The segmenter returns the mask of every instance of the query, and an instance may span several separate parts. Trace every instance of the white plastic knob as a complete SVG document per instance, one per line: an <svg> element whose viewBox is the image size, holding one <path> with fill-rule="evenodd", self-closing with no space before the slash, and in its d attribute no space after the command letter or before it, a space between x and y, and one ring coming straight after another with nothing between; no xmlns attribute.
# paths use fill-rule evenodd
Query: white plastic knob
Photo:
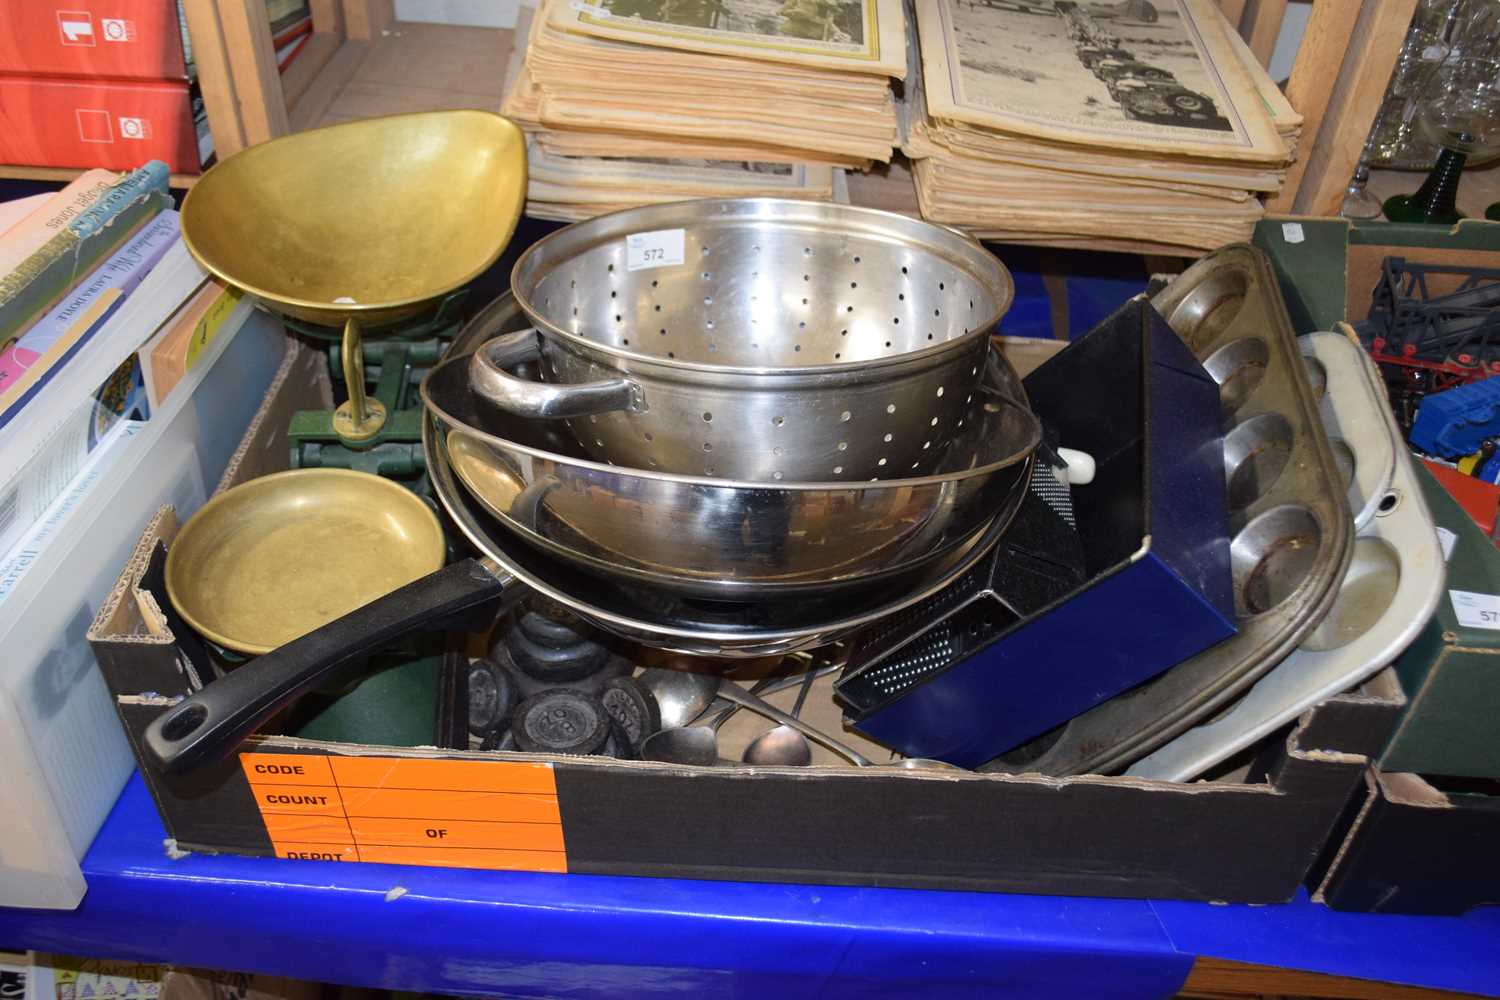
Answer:
<svg viewBox="0 0 1500 1000"><path fill-rule="evenodd" d="M1057 454L1067 463L1066 474L1067 485L1074 486L1087 485L1093 481L1096 471L1096 463L1094 458L1085 452L1067 448L1057 448Z"/></svg>

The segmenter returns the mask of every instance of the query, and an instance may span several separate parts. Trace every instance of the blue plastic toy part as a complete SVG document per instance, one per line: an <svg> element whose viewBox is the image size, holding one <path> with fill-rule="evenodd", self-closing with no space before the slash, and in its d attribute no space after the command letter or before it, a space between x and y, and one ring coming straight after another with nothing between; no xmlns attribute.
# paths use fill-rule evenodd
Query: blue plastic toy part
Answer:
<svg viewBox="0 0 1500 1000"><path fill-rule="evenodd" d="M1451 459L1476 452L1483 440L1500 434L1500 379L1485 379L1426 396L1422 401L1410 434L1411 443L1426 453Z"/></svg>

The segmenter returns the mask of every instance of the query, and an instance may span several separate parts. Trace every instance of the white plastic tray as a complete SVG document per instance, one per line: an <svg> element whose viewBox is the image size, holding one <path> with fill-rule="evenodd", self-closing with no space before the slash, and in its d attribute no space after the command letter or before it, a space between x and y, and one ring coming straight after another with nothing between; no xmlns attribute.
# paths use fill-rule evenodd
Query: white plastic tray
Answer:
<svg viewBox="0 0 1500 1000"><path fill-rule="evenodd" d="M63 909L77 907L86 887L78 864L132 769L134 760L84 635L144 524L161 505L171 503L185 516L205 501L267 391L286 346L281 323L252 310L247 299L208 348L209 354L119 456L110 471L69 514L66 529L0 606L0 848L0 905Z"/></svg>

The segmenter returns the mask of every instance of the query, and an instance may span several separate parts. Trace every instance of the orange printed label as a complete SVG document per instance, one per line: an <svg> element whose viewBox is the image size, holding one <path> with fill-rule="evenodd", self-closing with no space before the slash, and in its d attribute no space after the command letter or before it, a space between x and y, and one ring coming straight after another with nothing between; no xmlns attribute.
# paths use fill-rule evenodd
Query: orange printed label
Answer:
<svg viewBox="0 0 1500 1000"><path fill-rule="evenodd" d="M412 789L355 788L343 786L343 802L347 815L392 818L424 818L502 822L561 823L556 795L420 790Z"/></svg>
<svg viewBox="0 0 1500 1000"><path fill-rule="evenodd" d="M262 816L267 831L274 843L289 842L317 844L329 844L352 843L352 835L349 823L343 815L333 816L315 816L268 813L262 812Z"/></svg>
<svg viewBox="0 0 1500 1000"><path fill-rule="evenodd" d="M355 757L327 757L337 784L346 787L398 789L509 792L535 792L556 797L556 790L551 764L501 761L440 760Z"/></svg>
<svg viewBox="0 0 1500 1000"><path fill-rule="evenodd" d="M321 843L302 843L286 841L276 841L274 845L277 857L300 860L355 861L359 860L356 848L352 843L335 844Z"/></svg>
<svg viewBox="0 0 1500 1000"><path fill-rule="evenodd" d="M282 786L278 785L262 786L252 785L258 805L263 815L269 813L287 813L344 816L344 809L338 788L333 786Z"/></svg>
<svg viewBox="0 0 1500 1000"><path fill-rule="evenodd" d="M285 784L330 786L335 784L332 771L327 757L263 753L242 753L239 758L250 784Z"/></svg>
<svg viewBox="0 0 1500 1000"><path fill-rule="evenodd" d="M492 849L414 848L409 847L361 847L360 852L361 861L377 863L564 873L568 872L566 858L564 853Z"/></svg>
<svg viewBox="0 0 1500 1000"><path fill-rule="evenodd" d="M564 848L561 825L545 823L509 823L359 818L350 818L347 824L359 843L368 845L421 847L492 848L502 842L509 848L562 853Z"/></svg>
<svg viewBox="0 0 1500 1000"><path fill-rule="evenodd" d="M248 752L239 758L278 857L459 867L567 872L566 848L553 771L550 765L503 761L432 760L378 757L342 757Z"/></svg>

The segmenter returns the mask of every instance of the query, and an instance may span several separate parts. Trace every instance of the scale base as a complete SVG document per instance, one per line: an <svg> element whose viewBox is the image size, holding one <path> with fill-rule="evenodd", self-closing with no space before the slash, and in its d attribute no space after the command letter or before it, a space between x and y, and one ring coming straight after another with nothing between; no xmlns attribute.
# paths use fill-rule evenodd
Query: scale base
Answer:
<svg viewBox="0 0 1500 1000"><path fill-rule="evenodd" d="M452 321L440 331L448 336L415 340L405 336L365 341L362 346L367 387L366 407L380 418L367 420L365 428L356 428L347 401L334 410L312 410L295 413L288 426L289 466L293 468L342 468L379 475L402 483L422 496L430 496L421 444L422 410L417 388L425 372L438 362L457 327ZM330 372L336 380L343 371L340 345L335 342L329 346ZM432 325L423 323L420 329L430 332Z"/></svg>

